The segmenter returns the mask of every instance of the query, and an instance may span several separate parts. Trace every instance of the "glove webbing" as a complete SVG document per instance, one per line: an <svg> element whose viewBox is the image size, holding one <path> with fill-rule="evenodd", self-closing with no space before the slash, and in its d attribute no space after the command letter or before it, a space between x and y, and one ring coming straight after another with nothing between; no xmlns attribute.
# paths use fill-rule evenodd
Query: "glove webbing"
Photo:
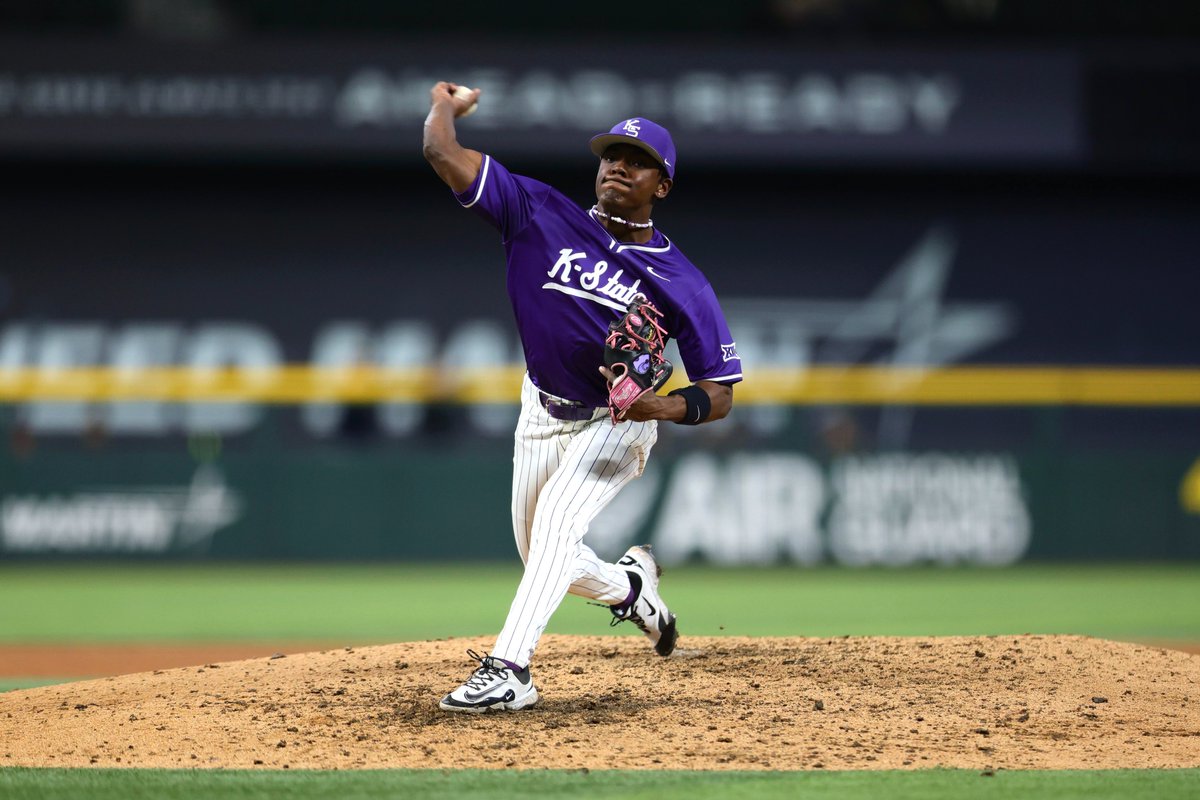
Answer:
<svg viewBox="0 0 1200 800"><path fill-rule="evenodd" d="M667 333L658 320L663 314L650 302L643 302L637 308L613 323L605 343L609 348L628 351L635 351L641 349L636 342L641 343L653 353L661 352ZM639 325L635 328L632 318L635 314L641 317L645 324ZM640 333L639 329L646 329L646 337Z"/></svg>

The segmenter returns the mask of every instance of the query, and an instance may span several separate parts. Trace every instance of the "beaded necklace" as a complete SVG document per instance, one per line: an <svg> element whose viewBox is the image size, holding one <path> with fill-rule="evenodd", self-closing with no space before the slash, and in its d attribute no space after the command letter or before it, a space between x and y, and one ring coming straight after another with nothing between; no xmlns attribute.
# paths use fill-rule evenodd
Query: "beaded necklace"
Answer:
<svg viewBox="0 0 1200 800"><path fill-rule="evenodd" d="M653 221L651 220L644 223L630 222L620 217L607 214L599 210L596 205L589 211L602 219L624 225L633 229L648 229L653 227Z"/></svg>

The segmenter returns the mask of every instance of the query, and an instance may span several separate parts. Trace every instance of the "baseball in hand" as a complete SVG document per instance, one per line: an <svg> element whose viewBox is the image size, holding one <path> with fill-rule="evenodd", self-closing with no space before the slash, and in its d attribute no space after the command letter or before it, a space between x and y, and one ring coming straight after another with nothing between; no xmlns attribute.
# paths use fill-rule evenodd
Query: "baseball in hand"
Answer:
<svg viewBox="0 0 1200 800"><path fill-rule="evenodd" d="M460 85L453 91L453 96L458 99L465 101L469 99L473 90L468 87ZM472 102L462 113L457 116L461 117L465 117L474 113L478 107L478 102Z"/></svg>

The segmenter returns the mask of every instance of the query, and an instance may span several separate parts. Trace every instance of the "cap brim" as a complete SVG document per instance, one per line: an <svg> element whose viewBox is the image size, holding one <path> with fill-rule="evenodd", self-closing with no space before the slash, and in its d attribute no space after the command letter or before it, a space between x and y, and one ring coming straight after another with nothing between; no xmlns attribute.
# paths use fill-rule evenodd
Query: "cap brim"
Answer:
<svg viewBox="0 0 1200 800"><path fill-rule="evenodd" d="M591 151L597 156L602 156L606 149L615 144L623 144L635 146L645 151L653 157L668 174L672 172L671 168L667 167L665 160L657 150L648 144L634 137L616 134L599 134L590 140Z"/></svg>

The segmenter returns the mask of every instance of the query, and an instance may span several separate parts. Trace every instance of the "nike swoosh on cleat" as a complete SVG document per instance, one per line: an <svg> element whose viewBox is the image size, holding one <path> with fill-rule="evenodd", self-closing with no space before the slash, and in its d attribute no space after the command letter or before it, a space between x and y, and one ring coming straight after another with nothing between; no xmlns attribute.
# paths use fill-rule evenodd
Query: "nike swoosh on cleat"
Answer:
<svg viewBox="0 0 1200 800"><path fill-rule="evenodd" d="M496 702L508 702L515 698L515 693L512 689L508 689L503 696L495 697L488 697L487 692L472 695L464 692L464 699L468 702L475 704L492 704Z"/></svg>

